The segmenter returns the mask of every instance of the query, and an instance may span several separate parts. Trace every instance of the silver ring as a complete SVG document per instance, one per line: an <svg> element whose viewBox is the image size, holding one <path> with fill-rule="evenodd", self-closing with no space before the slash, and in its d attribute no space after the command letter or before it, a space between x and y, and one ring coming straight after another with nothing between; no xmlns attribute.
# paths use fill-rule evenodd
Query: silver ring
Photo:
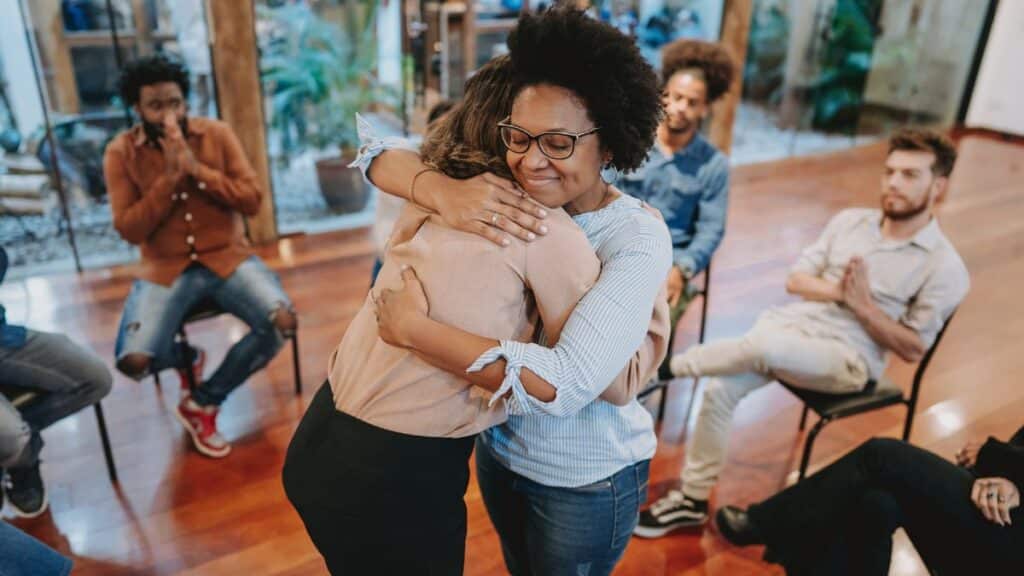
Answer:
<svg viewBox="0 0 1024 576"><path fill-rule="evenodd" d="M1005 503L1007 500L1006 496L1000 495L997 498L997 502L1001 503Z"/></svg>
<svg viewBox="0 0 1024 576"><path fill-rule="evenodd" d="M991 491L987 493L987 498L989 499L993 499L997 497L998 496L997 492L993 491Z"/></svg>
<svg viewBox="0 0 1024 576"><path fill-rule="evenodd" d="M496 213L492 213L491 221L491 225L493 226L497 226L497 222L499 217L499 214L495 212Z"/></svg>

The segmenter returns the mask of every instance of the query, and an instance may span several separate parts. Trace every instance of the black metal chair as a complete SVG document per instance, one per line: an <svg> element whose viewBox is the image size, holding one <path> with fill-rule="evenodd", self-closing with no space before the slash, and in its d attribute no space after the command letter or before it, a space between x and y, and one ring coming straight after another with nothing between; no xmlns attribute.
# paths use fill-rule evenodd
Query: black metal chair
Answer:
<svg viewBox="0 0 1024 576"><path fill-rule="evenodd" d="M191 369L191 359L188 354L190 348L187 337L186 325L215 317L225 313L212 299L206 299L199 302L190 312L180 326L176 338L176 348L179 352L179 366L183 367L183 371L188 377L190 390L194 390L200 384L195 381L195 376ZM293 358L293 371L295 394L301 397L302 387L298 341L298 329L287 338L291 341ZM161 384L159 373L153 373L155 383L159 388Z"/></svg>
<svg viewBox="0 0 1024 576"><path fill-rule="evenodd" d="M813 411L819 416L819 420L807 435L801 459L798 481L804 479L815 439L822 429L832 421L904 403L907 409L902 438L905 442L909 440L923 376L955 313L945 320L932 345L926 352L918 364L914 374L910 395L905 397L901 388L884 376L877 381L869 381L864 390L858 393L837 395L811 391L794 386L781 380L778 381L803 402L804 406L798 430L804 430L809 410Z"/></svg>
<svg viewBox="0 0 1024 576"><path fill-rule="evenodd" d="M109 476L112 483L116 484L119 482L111 448L103 410L100 401L93 404ZM20 409L31 404L42 396L43 392L23 388L14 386L0 385L0 392L16 409Z"/></svg>
<svg viewBox="0 0 1024 576"><path fill-rule="evenodd" d="M667 358L659 370L657 382L638 394L637 399L643 400L657 391L661 391L657 416L657 422L662 422L665 412L668 393L668 386L675 378L667 368ZM710 287L711 267L711 261L703 272L703 287L693 294L701 299L701 316L698 340L698 344L703 344L705 340L706 326ZM671 357L674 347L678 323L685 314L685 312L671 324L667 356ZM693 404L693 393L687 409L686 420L688 420ZM700 379L693 379L693 392L694 394Z"/></svg>

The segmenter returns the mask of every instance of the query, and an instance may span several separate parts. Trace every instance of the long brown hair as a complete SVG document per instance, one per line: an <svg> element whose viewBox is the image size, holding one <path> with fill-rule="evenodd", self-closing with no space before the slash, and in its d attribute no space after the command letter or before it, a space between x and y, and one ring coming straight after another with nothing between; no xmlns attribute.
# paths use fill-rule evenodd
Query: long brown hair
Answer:
<svg viewBox="0 0 1024 576"><path fill-rule="evenodd" d="M502 142L496 125L507 117L510 112L517 89L511 61L508 56L499 56L483 66L466 82L463 97L428 133L421 149L421 157L423 162L454 178L468 178L488 171L511 180L512 175L505 161L506 150Z"/></svg>

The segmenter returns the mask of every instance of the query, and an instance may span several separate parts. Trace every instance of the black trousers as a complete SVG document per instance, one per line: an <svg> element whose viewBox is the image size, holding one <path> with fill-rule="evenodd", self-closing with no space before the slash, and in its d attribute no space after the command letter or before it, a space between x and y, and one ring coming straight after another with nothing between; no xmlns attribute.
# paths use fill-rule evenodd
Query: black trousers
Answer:
<svg viewBox="0 0 1024 576"><path fill-rule="evenodd" d="M767 542L766 560L782 564L790 575L829 575L886 576L889 572L893 530L903 527L927 566L938 575L1024 574L1024 515L1019 507L1011 512L1012 525L1004 528L985 519L969 498L975 477L969 472L923 449L892 439L872 439L810 478L750 508L749 514Z"/></svg>
<svg viewBox="0 0 1024 576"><path fill-rule="evenodd" d="M336 410L328 382L319 389L298 427L288 449L283 473L284 491L302 519L311 538L333 575L426 575L451 576L463 574L466 529L466 509L463 498L469 479L468 460L473 448L474 437L453 439L410 436L379 428Z"/></svg>

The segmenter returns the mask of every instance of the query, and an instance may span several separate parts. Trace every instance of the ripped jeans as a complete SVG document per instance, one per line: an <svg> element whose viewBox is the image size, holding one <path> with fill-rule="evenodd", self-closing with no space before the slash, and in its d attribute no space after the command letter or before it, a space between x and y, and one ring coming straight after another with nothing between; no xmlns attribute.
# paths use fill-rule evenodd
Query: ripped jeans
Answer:
<svg viewBox="0 0 1024 576"><path fill-rule="evenodd" d="M130 354L144 354L152 359L147 374L126 374L137 379L164 369L177 367L179 355L176 349L175 335L184 318L195 305L208 297L213 299L220 308L245 322L250 328L250 332L233 345L214 374L193 392L193 400L201 405L218 405L253 373L265 366L277 354L284 342L284 337L272 321L279 308L292 311L292 304L282 288L278 277L257 256L250 256L228 278L222 279L201 265L191 265L168 287L142 280L135 280L124 308L115 348L115 355L118 361Z"/></svg>

